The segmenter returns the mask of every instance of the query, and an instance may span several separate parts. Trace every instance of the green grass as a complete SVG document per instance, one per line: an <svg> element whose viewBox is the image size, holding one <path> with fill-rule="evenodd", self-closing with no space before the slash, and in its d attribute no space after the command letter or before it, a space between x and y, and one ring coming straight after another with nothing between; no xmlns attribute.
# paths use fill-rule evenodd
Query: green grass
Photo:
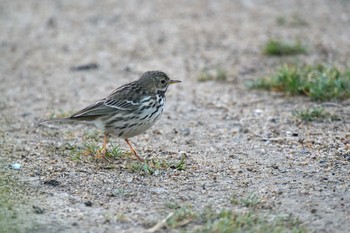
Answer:
<svg viewBox="0 0 350 233"><path fill-rule="evenodd" d="M199 75L198 78L198 80L199 82L214 81L222 82L227 81L228 76L226 71L222 69L219 68L215 70L202 70Z"/></svg>
<svg viewBox="0 0 350 233"><path fill-rule="evenodd" d="M255 207L261 202L261 198L255 194L253 193L251 193L246 196L247 197L241 198L236 197L238 196L233 195L231 199L231 204L237 205L241 205L245 207Z"/></svg>
<svg viewBox="0 0 350 233"><path fill-rule="evenodd" d="M101 149L94 141L88 140L84 142L82 146L71 145L67 143L64 147L66 147L63 149L70 151L70 155L72 159L72 160L77 161L81 160L83 156L84 157L88 157L92 158L98 154L100 154L99 153ZM106 157L109 158L118 159L124 157L125 157L125 153L120 149L119 145L115 145L111 144L107 146Z"/></svg>
<svg viewBox="0 0 350 233"><path fill-rule="evenodd" d="M125 153L120 149L119 145L110 144L108 148L106 153L106 157L110 157L116 159L123 157Z"/></svg>
<svg viewBox="0 0 350 233"><path fill-rule="evenodd" d="M301 233L305 233L308 231L303 227L302 227L300 222L295 220L290 217L273 216L264 214L261 214L251 211L243 213L239 213L229 210L222 210L218 211L209 206L200 211L195 211L189 206L184 206L174 211L171 217L166 220L165 228L181 230L181 232L206 233L227 233L231 232L264 233L282 233L286 232Z"/></svg>
<svg viewBox="0 0 350 233"><path fill-rule="evenodd" d="M171 169L181 171L186 169L186 156L182 154L180 161L169 161L165 159L155 158L153 158L149 160L145 160L144 164L139 162L140 161L131 162L133 163L128 164L127 168L132 172L147 174L152 175L156 173L157 171Z"/></svg>
<svg viewBox="0 0 350 233"><path fill-rule="evenodd" d="M193 211L191 207L189 206L184 206L186 207L182 207L176 210L172 216L172 217L167 220L167 226L170 228L176 228L187 225L189 223L196 219L198 219L199 216L197 212Z"/></svg>
<svg viewBox="0 0 350 233"><path fill-rule="evenodd" d="M299 119L303 121L309 121L307 122L316 121L321 121L328 120L335 121L340 119L339 117L325 110L324 108L320 107L312 107L314 108L293 111L293 115Z"/></svg>
<svg viewBox="0 0 350 233"><path fill-rule="evenodd" d="M177 209L181 208L180 204L173 200L171 200L165 203L165 207L169 208L170 209Z"/></svg>
<svg viewBox="0 0 350 233"><path fill-rule="evenodd" d="M156 172L157 169L154 168L153 164L150 163L150 164L146 161L142 163L138 161L136 161L127 165L127 167L130 172L139 173L145 174L152 175Z"/></svg>
<svg viewBox="0 0 350 233"><path fill-rule="evenodd" d="M304 54L308 53L306 48L303 44L298 41L292 42L294 43L278 40L269 40L266 44L263 50L263 53L267 55L274 56L296 55L299 54Z"/></svg>
<svg viewBox="0 0 350 233"><path fill-rule="evenodd" d="M209 233L218 232L227 233L231 232L258 233L280 233L284 232L303 233L308 232L302 227L301 227L299 222L288 218L278 217L270 219L268 216L261 215L251 212L241 214L226 210L223 210L217 214L213 214L206 219L206 223L204 227L202 227L191 232L198 232Z"/></svg>
<svg viewBox="0 0 350 233"><path fill-rule="evenodd" d="M336 100L342 100L350 97L350 70L346 72L342 72L335 67L325 66L327 65L310 66L306 65L302 66L292 65L284 65L276 70L274 74L260 79L250 84L251 88L268 90L269 91L275 91L284 92L290 95L303 95L308 96L313 100L317 101Z"/></svg>
<svg viewBox="0 0 350 233"><path fill-rule="evenodd" d="M170 161L157 157L146 160L143 163L139 161L134 160L134 155L129 151L125 152L120 149L119 145L109 144L107 147L106 155L107 159L120 160L118 159L133 160L126 164L126 168L131 172L137 173L141 175L151 175L156 174L160 171L170 169L181 171L186 169L186 154L182 154L180 160ZM82 145L72 145L68 143L62 145L61 149L64 155L70 156L73 161L80 161L86 159L94 160L96 155L100 153L101 148L95 140L93 140L95 136L92 134L92 140L88 134L89 139L85 140ZM106 168L112 169L115 167L110 164L111 166Z"/></svg>

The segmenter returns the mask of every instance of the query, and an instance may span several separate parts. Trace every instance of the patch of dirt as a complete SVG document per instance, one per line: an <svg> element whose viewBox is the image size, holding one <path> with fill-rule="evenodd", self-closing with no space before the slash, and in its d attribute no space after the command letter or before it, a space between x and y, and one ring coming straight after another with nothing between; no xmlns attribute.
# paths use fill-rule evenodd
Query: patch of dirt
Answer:
<svg viewBox="0 0 350 233"><path fill-rule="evenodd" d="M289 97L279 94L248 90L245 83L267 74L283 62L319 63L325 62L336 64L341 68L349 67L350 47L349 13L350 5L348 1L259 1L83 1L10 1L0 2L0 50L2 57L0 64L0 140L1 164L0 177L3 187L0 222L14 232L134 232L149 228L172 212L166 205L174 202L181 206L190 205L198 211L209 205L219 210L241 208L230 203L231 196L244 197L251 192L262 198L261 210L273 214L287 214L300 219L308 229L318 232L347 232L350 226L349 100L326 105L326 109L340 115L341 121L302 123L292 116L292 111L320 104L301 97ZM61 126L57 128L37 128L37 123L53 114L67 114L80 109L105 96L115 88L136 78L146 70L162 70L172 78L182 80L181 85L172 86L167 96L167 106L161 120L146 133L131 139L142 157L176 161L181 159L180 151L187 152L186 170L160 169L152 175L129 167L135 162L127 158L114 160L110 165L87 158L74 159L68 145L84 145L83 136L94 131L83 126ZM284 58L264 56L261 51L268 38L297 39L308 44L309 54ZM228 82L198 82L198 76L203 69L217 69L228 70ZM283 17L288 20L298 18L306 22L300 25L278 25L277 19ZM98 64L93 69L79 70L73 68L90 64ZM13 170L7 166L14 163L22 164L21 170ZM112 139L112 144L119 144L127 151L127 146L117 139Z"/></svg>

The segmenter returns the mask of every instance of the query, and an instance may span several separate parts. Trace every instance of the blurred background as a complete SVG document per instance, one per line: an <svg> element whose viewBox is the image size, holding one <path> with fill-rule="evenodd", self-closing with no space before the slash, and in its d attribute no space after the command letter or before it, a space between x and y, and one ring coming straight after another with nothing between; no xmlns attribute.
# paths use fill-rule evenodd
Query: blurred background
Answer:
<svg viewBox="0 0 350 233"><path fill-rule="evenodd" d="M1 68L2 80L8 83L2 92L7 93L9 89L13 95L19 83L9 81L19 77L32 86L44 85L53 100L57 101L62 92L76 92L76 88L69 89L65 86L80 86L81 97L93 95L100 92L99 88L103 90L113 88L136 77L145 71L157 69L165 71L172 77L193 82L204 72L212 72L218 69L226 72L231 80L245 80L263 76L282 63L293 61L310 64L327 62L343 67L348 66L348 44L349 6L348 2L339 0L331 4L327 1L275 1L240 1L156 1L150 2L136 1L1 1L1 52L3 56ZM265 45L276 40L281 43L298 44L304 52L297 52L291 56L270 56L264 52ZM71 72L77 66L90 64L97 68L93 72L79 73ZM42 82L55 83L52 87Z"/></svg>
<svg viewBox="0 0 350 233"><path fill-rule="evenodd" d="M40 232L79 231L109 232L116 231L134 232L148 229L171 213L186 213L181 221L161 226L158 230L168 231L204 229L205 222L198 218L208 204L213 206L217 214L221 210L291 216L302 222L284 225L286 233L295 227L302 232L307 228L312 232L346 232L349 227L349 130L350 63L350 2L346 0L226 0L175 1L109 0L42 0L0 0L0 146L1 172L7 180L4 184L2 199L11 201L12 212L6 207L0 214L6 222L9 215L16 215L12 230ZM145 134L137 137L136 144L145 157L162 159L165 168L152 165L158 175L146 174L142 167L124 159L117 159L108 170L87 159L71 156L73 149L82 150L88 137L95 146L99 145L101 137L98 132L83 128L40 129L35 126L40 120L58 116L66 116L107 95L116 87L136 79L147 70L162 70L173 79L183 80L181 84L169 89L167 107L160 122ZM179 152L187 155L184 169L163 161L179 160ZM182 208L190 206L197 215ZM266 232L272 232L273 226L268 225ZM21 164L10 169L7 164ZM112 139L112 143L119 144L118 139ZM169 202L177 204L170 207Z"/></svg>

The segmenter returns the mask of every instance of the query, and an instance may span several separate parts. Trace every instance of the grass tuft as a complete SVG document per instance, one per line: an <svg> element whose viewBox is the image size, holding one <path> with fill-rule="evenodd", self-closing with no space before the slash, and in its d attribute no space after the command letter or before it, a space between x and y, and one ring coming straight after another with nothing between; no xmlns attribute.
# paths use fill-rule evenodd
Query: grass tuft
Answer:
<svg viewBox="0 0 350 233"><path fill-rule="evenodd" d="M167 165L171 168L174 169L181 171L185 170L186 168L186 160L187 156L184 154L183 154L180 161L178 162L173 162Z"/></svg>
<svg viewBox="0 0 350 233"><path fill-rule="evenodd" d="M120 149L119 145L117 145L111 144L108 148L106 152L106 157L110 157L116 159L123 157L126 154Z"/></svg>
<svg viewBox="0 0 350 233"><path fill-rule="evenodd" d="M275 91L284 92L290 95L304 95L308 96L313 100L320 101L345 99L350 97L350 71L348 71L343 73L336 68L323 65L313 66L282 65L273 75L259 79L250 85L251 88L268 90L269 91Z"/></svg>
<svg viewBox="0 0 350 233"><path fill-rule="evenodd" d="M142 163L138 161L136 161L132 163L127 166L130 171L133 172L139 173L141 172L145 174L152 175L155 173L156 169L149 163L145 160L146 161Z"/></svg>
<svg viewBox="0 0 350 233"><path fill-rule="evenodd" d="M267 55L274 56L296 55L299 54L306 54L307 50L305 46L298 41L292 43L279 40L269 40L266 44L263 50L263 53Z"/></svg>
<svg viewBox="0 0 350 233"><path fill-rule="evenodd" d="M180 160L181 161L169 161L165 159L155 158L153 158L149 160L145 160L145 162L141 163L138 161L131 163L126 167L132 172L142 173L152 175L159 172L161 170L173 169L174 170L182 171L186 169L186 158L188 158L184 155L183 154Z"/></svg>
<svg viewBox="0 0 350 233"><path fill-rule="evenodd" d="M176 228L184 226L189 223L198 218L197 213L193 211L191 207L187 206L186 207L182 207L176 210L171 218L167 220L167 226L170 228Z"/></svg>
<svg viewBox="0 0 350 233"><path fill-rule="evenodd" d="M194 211L189 205L176 209L172 216L166 221L165 227L172 229L181 229L181 232L202 232L207 233L218 232L240 232L279 233L284 232L305 233L308 231L303 227L302 227L300 222L290 217L269 216L250 211L245 213L237 213L230 210L224 210L218 211L210 207L203 208L203 211Z"/></svg>
<svg viewBox="0 0 350 233"><path fill-rule="evenodd" d="M231 200L231 204L237 205L241 205L245 207L255 207L261 202L261 198L255 194L254 193L250 193L250 194L243 198L239 198L234 195L232 196Z"/></svg>
<svg viewBox="0 0 350 233"><path fill-rule="evenodd" d="M303 121L309 121L307 122L316 121L320 121L329 120L334 121L339 120L341 119L337 116L325 110L324 108L320 107L313 107L315 108L299 110L293 111L293 115L299 119Z"/></svg>
<svg viewBox="0 0 350 233"><path fill-rule="evenodd" d="M64 149L69 150L73 161L77 161L81 160L83 156L92 158L97 155L98 155L101 149L96 143L89 140L89 141L84 142L82 146L71 146L69 143ZM119 145L114 145L112 144L107 147L106 156L108 158L118 159L124 156L126 154L120 149Z"/></svg>

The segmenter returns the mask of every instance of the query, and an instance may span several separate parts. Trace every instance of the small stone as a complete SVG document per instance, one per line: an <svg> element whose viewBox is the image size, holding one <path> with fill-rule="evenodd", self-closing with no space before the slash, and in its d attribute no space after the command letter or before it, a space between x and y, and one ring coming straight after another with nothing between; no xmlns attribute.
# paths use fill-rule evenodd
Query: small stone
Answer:
<svg viewBox="0 0 350 233"><path fill-rule="evenodd" d="M162 133L158 130L153 130L153 133L157 135L161 135Z"/></svg>
<svg viewBox="0 0 350 233"><path fill-rule="evenodd" d="M186 152L184 151L180 151L179 154L182 158L183 157L187 158L188 157Z"/></svg>
<svg viewBox="0 0 350 233"><path fill-rule="evenodd" d="M85 203L84 201L85 206L90 207L94 204L90 201L86 201Z"/></svg>
<svg viewBox="0 0 350 233"><path fill-rule="evenodd" d="M240 128L240 132L245 134L249 133L249 129L247 128Z"/></svg>
<svg viewBox="0 0 350 233"><path fill-rule="evenodd" d="M154 176L158 176L160 174L159 170L155 170L153 174Z"/></svg>
<svg viewBox="0 0 350 233"><path fill-rule="evenodd" d="M187 136L190 135L191 132L189 128L186 128L182 129L182 132L183 136Z"/></svg>
<svg viewBox="0 0 350 233"><path fill-rule="evenodd" d="M34 213L39 214L43 214L44 213L44 209L41 208L37 206L32 205L34 206L32 206L34 210Z"/></svg>
<svg viewBox="0 0 350 233"><path fill-rule="evenodd" d="M46 185L55 186L59 186L60 184L60 182L56 180L52 179L50 180L48 180L44 181L45 186Z"/></svg>
<svg viewBox="0 0 350 233"><path fill-rule="evenodd" d="M22 165L18 163L14 163L10 165L10 168L14 170L20 170L22 167Z"/></svg>
<svg viewBox="0 0 350 233"><path fill-rule="evenodd" d="M275 118L270 118L269 121L273 123L276 123L277 121L277 119Z"/></svg>
<svg viewBox="0 0 350 233"><path fill-rule="evenodd" d="M261 115L263 112L263 110L259 109L255 109L254 112L256 115Z"/></svg>

